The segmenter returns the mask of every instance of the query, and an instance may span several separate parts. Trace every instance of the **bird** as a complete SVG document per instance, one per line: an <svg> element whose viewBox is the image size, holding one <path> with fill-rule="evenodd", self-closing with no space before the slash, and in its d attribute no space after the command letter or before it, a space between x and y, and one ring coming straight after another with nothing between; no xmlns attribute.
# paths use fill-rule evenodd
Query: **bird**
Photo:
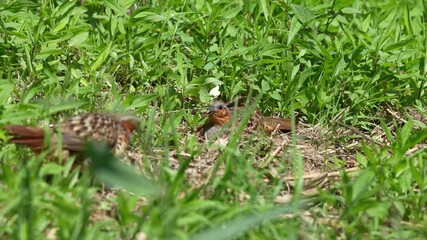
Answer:
<svg viewBox="0 0 427 240"><path fill-rule="evenodd" d="M62 149L63 156L67 157L71 155L76 155L79 157L83 157L86 142L91 141L99 143L104 143L111 149L113 154L120 156L124 154L129 144L132 132L139 128L140 121L136 116L130 115L114 115L106 113L85 113L76 115L53 126L48 133L43 129L24 125L17 125L13 124L2 127L10 136L9 142L17 145L21 145L30 148L34 153L39 153L48 148L45 143L46 141L50 142L50 146L57 150L59 144ZM55 151L55 155L59 154Z"/></svg>
<svg viewBox="0 0 427 240"><path fill-rule="evenodd" d="M238 114L236 121L237 123L241 121L245 113L248 109L244 107L232 107L230 103L228 105L221 101L215 101L211 103L211 104L209 109L207 113L207 119L205 123L196 130L196 135L200 137L204 137L209 140L215 134L225 125L232 119L234 114ZM245 132L250 132L262 129L265 133L270 134L274 131L279 131L288 132L292 130L291 120L277 117L263 117L259 111L255 110L251 115L245 127Z"/></svg>

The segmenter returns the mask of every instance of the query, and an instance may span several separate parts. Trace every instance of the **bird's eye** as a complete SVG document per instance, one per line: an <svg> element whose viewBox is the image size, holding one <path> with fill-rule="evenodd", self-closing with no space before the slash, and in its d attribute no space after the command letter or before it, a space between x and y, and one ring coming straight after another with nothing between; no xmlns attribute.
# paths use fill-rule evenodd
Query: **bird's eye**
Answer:
<svg viewBox="0 0 427 240"><path fill-rule="evenodd" d="M223 106L219 106L218 109L221 110L223 109Z"/></svg>

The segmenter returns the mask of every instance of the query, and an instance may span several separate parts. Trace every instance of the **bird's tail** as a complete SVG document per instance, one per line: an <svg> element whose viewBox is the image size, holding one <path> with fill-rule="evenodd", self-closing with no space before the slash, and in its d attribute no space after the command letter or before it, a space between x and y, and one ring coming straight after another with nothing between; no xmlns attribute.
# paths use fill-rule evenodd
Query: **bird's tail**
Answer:
<svg viewBox="0 0 427 240"><path fill-rule="evenodd" d="M8 125L3 127L3 129L7 131L10 136L12 137L9 141L12 143L25 146L30 148L31 149L35 152L39 152L43 149L44 143L44 130L39 128L26 126L22 125Z"/></svg>
<svg viewBox="0 0 427 240"><path fill-rule="evenodd" d="M263 119L263 123L265 131L268 133L270 133L276 130L276 131L289 132L292 130L292 126L291 121L290 119L281 118L277 117L264 117Z"/></svg>

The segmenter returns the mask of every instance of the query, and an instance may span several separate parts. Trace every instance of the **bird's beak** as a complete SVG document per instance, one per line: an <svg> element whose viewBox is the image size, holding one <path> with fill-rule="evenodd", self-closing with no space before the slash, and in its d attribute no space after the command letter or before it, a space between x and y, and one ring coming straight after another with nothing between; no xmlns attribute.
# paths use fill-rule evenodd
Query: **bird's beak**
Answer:
<svg viewBox="0 0 427 240"><path fill-rule="evenodd" d="M210 115L216 112L215 110L211 108L211 109L208 110L207 114Z"/></svg>

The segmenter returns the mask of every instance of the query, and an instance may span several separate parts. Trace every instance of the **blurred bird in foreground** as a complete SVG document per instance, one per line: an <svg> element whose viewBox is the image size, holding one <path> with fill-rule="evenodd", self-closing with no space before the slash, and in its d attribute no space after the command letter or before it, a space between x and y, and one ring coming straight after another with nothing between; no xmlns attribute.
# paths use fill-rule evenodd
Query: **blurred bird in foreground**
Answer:
<svg viewBox="0 0 427 240"><path fill-rule="evenodd" d="M62 158L64 159L70 155L75 155L82 159L86 141L91 141L106 144L112 151L116 155L123 155L129 144L131 136L131 132L139 128L140 121L136 116L128 115L112 115L104 113L84 113L72 117L56 125L46 133L45 129L22 125L8 125L3 127L11 137L10 142L18 145L22 145L28 147L34 152L38 153L50 147L55 150L54 156L58 157L57 150L59 146L62 148Z"/></svg>

